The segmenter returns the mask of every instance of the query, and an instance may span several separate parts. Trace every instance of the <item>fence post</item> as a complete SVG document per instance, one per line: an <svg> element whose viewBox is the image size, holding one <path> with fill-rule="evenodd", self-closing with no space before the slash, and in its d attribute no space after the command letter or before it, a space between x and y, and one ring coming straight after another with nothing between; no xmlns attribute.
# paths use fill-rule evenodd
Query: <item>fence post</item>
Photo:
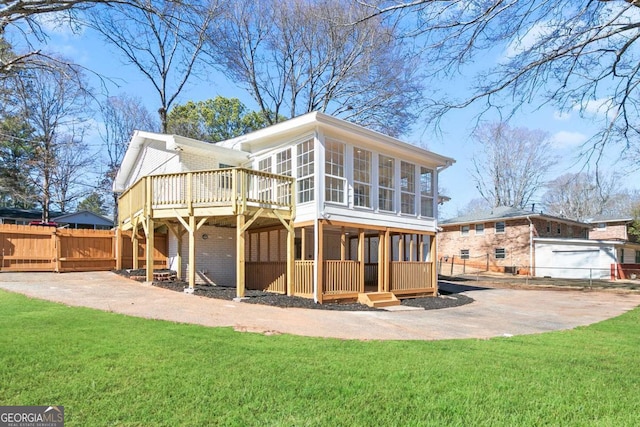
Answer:
<svg viewBox="0 0 640 427"><path fill-rule="evenodd" d="M453 276L454 262L455 255L452 255L451 259L450 276Z"/></svg>
<svg viewBox="0 0 640 427"><path fill-rule="evenodd" d="M486 257L486 270L488 273L489 269L489 255L487 252Z"/></svg>
<svg viewBox="0 0 640 427"><path fill-rule="evenodd" d="M466 274L466 258L463 258L463 274Z"/></svg>

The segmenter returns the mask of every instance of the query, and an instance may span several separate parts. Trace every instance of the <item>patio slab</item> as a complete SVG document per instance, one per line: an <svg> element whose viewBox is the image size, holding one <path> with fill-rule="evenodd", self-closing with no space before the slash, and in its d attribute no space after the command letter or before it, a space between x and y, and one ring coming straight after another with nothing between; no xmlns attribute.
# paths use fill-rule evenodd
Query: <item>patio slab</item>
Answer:
<svg viewBox="0 0 640 427"><path fill-rule="evenodd" d="M367 340L427 340L473 338L485 338L539 333L587 325L617 316L640 305L640 294L591 291L524 290L483 288L477 286L460 289L451 284L442 284L455 292L459 290L476 301L464 306L439 310L375 311L351 312L275 307L214 299L185 294L155 287L130 280L109 272L71 273L21 273L1 272L0 277L0 288L35 298L53 301L73 306L82 306L134 316L215 327L231 327L239 331L273 334L283 333L304 336Z"/></svg>

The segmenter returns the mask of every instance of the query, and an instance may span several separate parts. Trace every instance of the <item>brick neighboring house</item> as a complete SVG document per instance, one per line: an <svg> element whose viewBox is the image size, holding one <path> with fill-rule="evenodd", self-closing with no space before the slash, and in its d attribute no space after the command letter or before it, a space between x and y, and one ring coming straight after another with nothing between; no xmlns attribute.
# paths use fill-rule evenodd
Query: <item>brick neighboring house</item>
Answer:
<svg viewBox="0 0 640 427"><path fill-rule="evenodd" d="M629 234L629 228L634 221L634 218L630 216L598 216L588 220L592 227L589 231L589 240L609 240L619 242L616 248L616 261L618 265L617 269L619 278L625 278L632 275L640 276L640 241L634 236Z"/></svg>
<svg viewBox="0 0 640 427"><path fill-rule="evenodd" d="M459 264L490 271L528 274L530 265L535 265L534 254L534 239L538 237L548 237L568 239L586 239L591 226L588 224L531 211L507 207L498 207L490 211L456 217L438 223L442 230L438 235L438 245L439 261L448 263Z"/></svg>

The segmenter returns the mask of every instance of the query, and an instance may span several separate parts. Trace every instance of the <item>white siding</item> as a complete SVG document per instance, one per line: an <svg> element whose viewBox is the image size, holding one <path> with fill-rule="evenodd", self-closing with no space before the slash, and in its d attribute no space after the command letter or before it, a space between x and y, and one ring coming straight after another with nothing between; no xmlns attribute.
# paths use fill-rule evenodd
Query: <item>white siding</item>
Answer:
<svg viewBox="0 0 640 427"><path fill-rule="evenodd" d="M610 244L594 242L581 244L576 242L562 242L558 241L546 242L535 241L535 277L573 278L580 279L610 279L610 265L615 262L615 248Z"/></svg>
<svg viewBox="0 0 640 427"><path fill-rule="evenodd" d="M142 149L136 165L128 179L125 188L129 187L142 177L148 175L155 175L159 174L180 172L181 168L179 155L177 152L164 149L165 142L153 142Z"/></svg>

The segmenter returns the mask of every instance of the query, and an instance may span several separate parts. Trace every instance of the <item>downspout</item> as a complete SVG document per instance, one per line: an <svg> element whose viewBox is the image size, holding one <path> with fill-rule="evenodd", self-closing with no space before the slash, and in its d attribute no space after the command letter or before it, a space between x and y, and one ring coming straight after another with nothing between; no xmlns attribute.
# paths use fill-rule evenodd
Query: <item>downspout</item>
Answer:
<svg viewBox="0 0 640 427"><path fill-rule="evenodd" d="M533 260L533 224L529 216L527 214L526 218L529 222L529 263L528 276L532 278Z"/></svg>

